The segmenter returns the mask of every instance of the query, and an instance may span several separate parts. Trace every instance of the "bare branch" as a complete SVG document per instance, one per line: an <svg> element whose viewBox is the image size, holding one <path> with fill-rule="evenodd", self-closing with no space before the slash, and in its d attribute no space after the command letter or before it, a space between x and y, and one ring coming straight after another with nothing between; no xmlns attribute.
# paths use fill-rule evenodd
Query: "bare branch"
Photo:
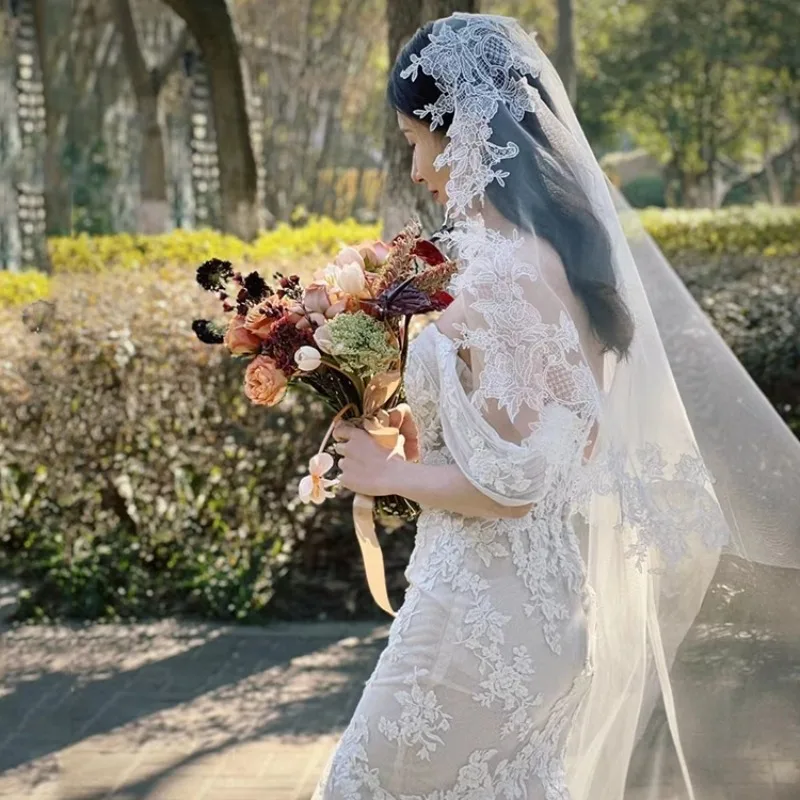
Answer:
<svg viewBox="0 0 800 800"><path fill-rule="evenodd" d="M185 24L182 30L170 51L156 70L153 78L156 88L158 92L178 64L187 48L191 39L191 32Z"/></svg>
<svg viewBox="0 0 800 800"><path fill-rule="evenodd" d="M114 6L116 21L121 34L123 52L134 90L137 97L151 94L151 77L140 44L129 0L112 0Z"/></svg>

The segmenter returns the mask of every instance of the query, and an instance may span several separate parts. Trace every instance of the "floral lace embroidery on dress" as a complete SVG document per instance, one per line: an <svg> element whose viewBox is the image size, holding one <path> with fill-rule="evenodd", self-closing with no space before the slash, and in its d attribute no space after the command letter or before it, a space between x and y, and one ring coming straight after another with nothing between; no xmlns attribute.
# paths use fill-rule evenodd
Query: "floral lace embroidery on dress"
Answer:
<svg viewBox="0 0 800 800"><path fill-rule="evenodd" d="M597 498L608 494L620 518L615 532L611 521L607 534L627 535L629 558L643 565L656 550L669 565L683 559L695 537L715 547L728 535L700 457L682 456L672 467L658 446L616 451L604 417L604 396L583 351L584 339L561 296L521 250L531 239L490 229L476 211L493 181L503 188L511 174L501 167L532 140L526 132L510 142L492 122L500 114L508 130L517 129L527 114L539 113L542 123L562 125L561 144L588 159L584 182L594 194L603 174L572 133L547 108L528 78L538 79L545 65L538 49L516 23L497 17L458 14L436 23L425 46L401 75L414 81L422 73L434 79L440 98L416 113L437 128L451 115L445 150L435 161L436 168L449 167L447 212L454 226L442 238L457 254L463 269L452 279L451 294L464 294L467 319L452 340L433 327L413 343L406 374L407 395L420 431L422 460L431 464L456 464L486 495L506 504L535 504L534 512L519 520L476 520L427 508L419 518L416 545L407 572L411 584L368 688L384 665L413 663L414 649L406 639L426 597L446 610L449 656L457 653L463 669L474 667L462 706L441 701L449 682L434 670L412 667L392 694L396 707L381 695L368 696L367 711L356 713L340 743L322 787L339 800L569 800L564 760L565 742L592 679L594 602L573 521ZM485 719L490 724L489 745L451 756L461 722ZM399 773L407 786L423 762L436 765L435 790L402 795L388 788ZM546 659L554 659L568 672L569 686L547 694L536 685ZM586 660L566 649L568 625L579 616L578 606L588 617ZM484 362L468 393L459 380L456 349L468 348ZM545 646L533 649L531 629L509 624L523 613L539 622ZM587 441L599 430L603 443L585 460ZM511 442L499 435L507 420L514 428Z"/></svg>
<svg viewBox="0 0 800 800"><path fill-rule="evenodd" d="M525 610L528 615L539 613L550 649L558 653L558 623L570 614L565 603L556 599L555 583L565 578L571 591L581 592L583 575L578 547L550 546L546 539L557 527L535 528L535 537L530 536L531 519L515 520L470 519L436 510L423 510L418 523L417 544L407 572L415 577L392 627L389 642L380 660L394 661L403 656L403 637L422 591L432 592L445 586L469 600L453 644L474 654L481 678L471 699L483 708L495 707L504 715L501 738L513 735L520 743L512 758L497 759L497 749L476 749L457 771L457 778L452 787L420 795L394 795L384 788L379 769L369 764L370 737L379 733L388 740L415 748L415 757L426 762L447 742L447 734L456 720L443 708L434 690L419 683L429 672L417 668L404 681L411 688L394 693L400 712L393 719L384 713L371 733L367 718L356 715L338 747L329 779L347 800L471 800L479 790L488 798L525 798L531 776L539 777L549 799L568 800L562 757L565 731L592 674L588 661L569 693L554 703L544 726L536 730L531 712L542 704L542 694L530 690L535 671L534 657L523 643L509 646L507 639L510 616L498 610L492 600L489 582L469 565L489 567L498 559L512 559L527 586L534 589ZM407 380L409 401L419 428L423 462L449 460L438 422L437 384L426 364L431 358L436 362L445 337L437 332L437 338L413 344L430 348L426 355L410 360ZM573 561L562 575L557 569Z"/></svg>

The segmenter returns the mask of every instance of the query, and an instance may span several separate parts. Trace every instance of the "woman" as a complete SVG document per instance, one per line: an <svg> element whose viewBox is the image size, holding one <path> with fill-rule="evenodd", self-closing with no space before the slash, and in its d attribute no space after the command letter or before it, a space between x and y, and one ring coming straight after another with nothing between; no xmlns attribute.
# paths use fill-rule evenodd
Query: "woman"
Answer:
<svg viewBox="0 0 800 800"><path fill-rule="evenodd" d="M406 574L409 586L383 652L315 795L322 800L622 799L632 749L661 689L681 769L684 796L693 796L674 718L668 672L675 650L693 620L730 533L685 414L630 249L604 180L550 62L512 19L460 13L423 27L400 53L390 76L388 95L413 154L412 180L425 185L445 207L450 225L442 239L456 251L461 266L451 288L456 301L412 343L405 380L414 423L406 424L409 459L392 458L363 431L341 424L336 431L342 485L365 495L401 494L422 506L415 546Z"/></svg>

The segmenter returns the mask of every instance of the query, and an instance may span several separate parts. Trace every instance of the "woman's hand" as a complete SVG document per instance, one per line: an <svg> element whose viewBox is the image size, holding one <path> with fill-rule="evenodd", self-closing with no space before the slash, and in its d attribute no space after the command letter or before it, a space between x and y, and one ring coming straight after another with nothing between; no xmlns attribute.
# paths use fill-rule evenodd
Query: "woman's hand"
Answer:
<svg viewBox="0 0 800 800"><path fill-rule="evenodd" d="M374 436L362 429L347 423L340 423L334 428L333 435L337 442L334 449L342 456L338 463L340 473L338 477L342 486L358 494L375 497L393 494L397 468L405 463L403 457L378 443Z"/></svg>

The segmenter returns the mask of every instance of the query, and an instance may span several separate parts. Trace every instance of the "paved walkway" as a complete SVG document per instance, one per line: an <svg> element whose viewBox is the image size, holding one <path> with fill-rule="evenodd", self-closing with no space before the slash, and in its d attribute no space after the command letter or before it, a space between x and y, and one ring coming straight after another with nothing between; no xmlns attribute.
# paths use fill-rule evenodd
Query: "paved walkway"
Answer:
<svg viewBox="0 0 800 800"><path fill-rule="evenodd" d="M39 800L98 800L102 798L164 800L307 800L340 730L346 723L385 639L387 626L334 623L285 625L267 629L164 622L150 625L0 628L0 797ZM788 613L789 623L779 631L760 620L723 624L708 616L695 627L675 672L693 705L702 704L710 722L707 729L686 730L686 744L702 782L697 800L798 800L800 796L800 634L796 614ZM664 733L655 724L645 737L649 747ZM646 800L674 800L678 796L666 790ZM738 723L737 715L752 720L749 726ZM776 587L784 594L797 583ZM633 786L629 800L642 797Z"/></svg>

